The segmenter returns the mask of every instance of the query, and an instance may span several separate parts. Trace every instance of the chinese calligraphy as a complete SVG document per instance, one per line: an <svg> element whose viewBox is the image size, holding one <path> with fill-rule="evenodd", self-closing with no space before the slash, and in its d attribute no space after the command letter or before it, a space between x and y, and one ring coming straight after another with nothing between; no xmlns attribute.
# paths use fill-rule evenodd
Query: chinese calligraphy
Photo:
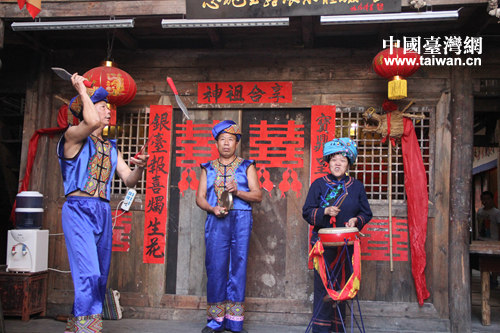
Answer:
<svg viewBox="0 0 500 333"><path fill-rule="evenodd" d="M282 180L279 186L282 198L291 189L295 191L297 197L299 197L302 186L294 169L303 167L303 157L302 159L304 144L304 125L296 124L294 120L289 120L287 124L268 124L267 120L263 120L258 124L250 124L250 157L255 159L259 178L263 177L265 181L260 181L262 187L268 191L270 195L273 188L273 184L270 180L266 168L286 168L282 176ZM291 184L288 180L291 179Z"/></svg>
<svg viewBox="0 0 500 333"><path fill-rule="evenodd" d="M188 188L196 191L198 186L199 181L193 168L210 160L215 160L218 156L218 152L215 146L211 131L211 128L219 121L213 121L213 124L194 124L192 120L188 120L185 124L177 124L176 137L176 146L178 147L176 161L176 167L185 168L181 175L181 179L178 184L182 196Z"/></svg>
<svg viewBox="0 0 500 333"><path fill-rule="evenodd" d="M168 187L167 187L170 168L170 147L172 123L172 106L167 106L153 105L150 109L150 121L149 125L150 145L150 160L147 171L146 198L144 233L143 263L164 263L165 253L167 210Z"/></svg>
<svg viewBox="0 0 500 333"><path fill-rule="evenodd" d="M198 103L203 104L251 103L292 103L292 82L218 82L216 83L198 83Z"/></svg>
<svg viewBox="0 0 500 333"><path fill-rule="evenodd" d="M361 237L361 244L362 260L381 261L390 261L389 246L390 248L388 233L389 235L389 224L387 219L373 219L363 228L363 232L367 237ZM408 261L408 221L404 219L400 219L392 218L393 248L393 261Z"/></svg>
<svg viewBox="0 0 500 333"><path fill-rule="evenodd" d="M132 212L122 212L117 215L116 216L116 212L112 212L112 216L115 221L113 229L113 235L112 252L128 252L130 248L130 238L132 226Z"/></svg>

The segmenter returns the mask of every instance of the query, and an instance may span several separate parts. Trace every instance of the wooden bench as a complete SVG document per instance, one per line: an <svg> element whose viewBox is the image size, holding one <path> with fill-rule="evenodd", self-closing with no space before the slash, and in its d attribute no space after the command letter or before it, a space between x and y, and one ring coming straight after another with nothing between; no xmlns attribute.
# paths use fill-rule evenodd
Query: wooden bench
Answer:
<svg viewBox="0 0 500 333"><path fill-rule="evenodd" d="M481 273L481 301L482 325L487 326L491 325L491 310L489 302L490 298L490 273L500 273L500 241L472 241L469 250L470 254L476 254L479 259L479 269Z"/></svg>

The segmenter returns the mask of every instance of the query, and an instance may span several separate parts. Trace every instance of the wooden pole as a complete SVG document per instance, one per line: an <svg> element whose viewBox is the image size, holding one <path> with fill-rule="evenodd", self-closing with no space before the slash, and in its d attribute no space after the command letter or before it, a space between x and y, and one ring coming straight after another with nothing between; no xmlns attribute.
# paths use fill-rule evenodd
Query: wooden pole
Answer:
<svg viewBox="0 0 500 333"><path fill-rule="evenodd" d="M473 146L473 111L472 80L470 68L457 66L451 68L451 129L452 133L451 146L450 187L450 212L448 257L449 266L448 277L449 307L451 332L471 332L471 307L470 284L469 249L470 232L469 226L471 207Z"/></svg>
<svg viewBox="0 0 500 333"><path fill-rule="evenodd" d="M389 213L389 219L388 223L389 227L389 236L390 264L390 270L392 273L394 269L393 266L393 243L392 220L392 150L391 141L389 138L388 143L388 157L389 155L388 162L388 185L389 191L388 191Z"/></svg>

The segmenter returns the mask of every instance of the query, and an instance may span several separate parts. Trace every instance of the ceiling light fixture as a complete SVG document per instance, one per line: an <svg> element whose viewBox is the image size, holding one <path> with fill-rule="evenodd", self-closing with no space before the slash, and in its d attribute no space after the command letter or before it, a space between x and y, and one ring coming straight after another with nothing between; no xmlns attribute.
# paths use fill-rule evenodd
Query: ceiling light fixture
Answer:
<svg viewBox="0 0 500 333"><path fill-rule="evenodd" d="M348 15L328 16L321 16L320 21L322 25L354 24L383 23L408 22L411 21L419 22L426 21L432 21L457 20L459 17L459 10L453 11L438 11L416 12L389 13L377 14Z"/></svg>
<svg viewBox="0 0 500 333"><path fill-rule="evenodd" d="M10 25L13 31L32 31L55 30L75 30L98 29L127 28L134 28L134 19L111 19L109 20L98 20L76 21L60 21L44 22L40 21L30 22L14 22Z"/></svg>
<svg viewBox="0 0 500 333"><path fill-rule="evenodd" d="M162 28L197 28L220 27L245 27L268 26L289 26L289 18L234 18L232 19L163 19L161 22Z"/></svg>

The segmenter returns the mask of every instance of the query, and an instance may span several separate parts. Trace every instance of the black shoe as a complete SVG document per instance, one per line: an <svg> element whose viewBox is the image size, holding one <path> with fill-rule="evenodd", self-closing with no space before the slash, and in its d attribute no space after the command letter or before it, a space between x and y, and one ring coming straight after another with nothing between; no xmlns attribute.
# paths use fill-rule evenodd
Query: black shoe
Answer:
<svg viewBox="0 0 500 333"><path fill-rule="evenodd" d="M212 327L206 326L202 329L202 331L200 332L205 333L212 333L217 332L211 328Z"/></svg>

